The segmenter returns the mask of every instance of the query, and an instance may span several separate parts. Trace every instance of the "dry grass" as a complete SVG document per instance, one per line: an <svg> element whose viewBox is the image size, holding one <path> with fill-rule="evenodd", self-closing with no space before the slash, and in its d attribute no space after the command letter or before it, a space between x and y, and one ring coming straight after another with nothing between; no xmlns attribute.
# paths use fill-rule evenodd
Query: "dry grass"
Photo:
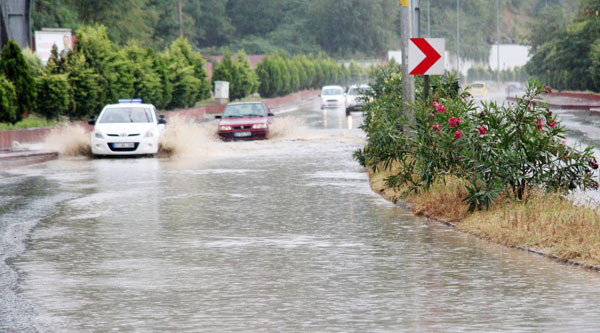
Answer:
<svg viewBox="0 0 600 333"><path fill-rule="evenodd" d="M419 193L408 195L405 199L413 205L413 212L417 215L422 215L440 220L451 222L458 222L464 219L468 214L468 205L463 200L467 194L464 182L457 178L448 176L432 185L428 190Z"/></svg>
<svg viewBox="0 0 600 333"><path fill-rule="evenodd" d="M555 193L549 194L534 192L527 202L512 201L497 205L488 211L476 212L464 219L457 227L461 230L506 246L538 249L549 254L556 255L563 260L570 260L589 265L600 265L600 215L597 209L577 205Z"/></svg>
<svg viewBox="0 0 600 333"><path fill-rule="evenodd" d="M462 231L496 243L511 247L532 248L548 254L557 256L562 260L568 260L590 266L600 266L600 214L598 209L576 205L570 200L566 199L555 193L548 194L533 191L526 202L511 200L501 201L487 211L469 213L467 205L462 201L467 194L463 181L454 177L449 177L436 183L426 191L408 194L404 189L392 189L386 186L385 179L396 172L399 167L395 166L391 169L374 173L370 170L371 188L391 201L402 200L411 204L416 215L423 215L437 220L457 222L457 228Z"/></svg>

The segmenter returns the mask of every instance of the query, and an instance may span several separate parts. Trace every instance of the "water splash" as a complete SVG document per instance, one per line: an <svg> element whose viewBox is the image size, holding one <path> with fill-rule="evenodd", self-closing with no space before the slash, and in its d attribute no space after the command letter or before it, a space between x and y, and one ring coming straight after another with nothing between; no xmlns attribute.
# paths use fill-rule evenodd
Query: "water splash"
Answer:
<svg viewBox="0 0 600 333"><path fill-rule="evenodd" d="M192 118L177 115L170 118L166 129L159 141L159 156L163 157L201 156L217 152L218 148L219 140L216 133L216 127L213 122L205 123L198 123Z"/></svg>
<svg viewBox="0 0 600 333"><path fill-rule="evenodd" d="M90 135L86 131L84 127L76 125L71 125L69 126L65 126L52 130L47 136L44 141L44 146L48 149L56 151L62 156L72 157L81 156L92 157L90 141Z"/></svg>
<svg viewBox="0 0 600 333"><path fill-rule="evenodd" d="M304 119L297 118L292 116L286 116L288 117L274 118L270 126L269 131L269 138L272 139L280 139L278 140L292 139L305 136L309 131L309 130L306 126Z"/></svg>

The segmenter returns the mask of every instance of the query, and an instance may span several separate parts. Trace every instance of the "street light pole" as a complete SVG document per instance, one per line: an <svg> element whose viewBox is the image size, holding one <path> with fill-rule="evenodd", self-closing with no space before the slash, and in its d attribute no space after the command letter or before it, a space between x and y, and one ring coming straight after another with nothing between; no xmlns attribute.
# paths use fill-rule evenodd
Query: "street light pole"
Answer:
<svg viewBox="0 0 600 333"><path fill-rule="evenodd" d="M178 0L177 6L178 14L179 32L180 37L183 38L184 36L183 20L182 7L182 1L180 0Z"/></svg>
<svg viewBox="0 0 600 333"><path fill-rule="evenodd" d="M460 0L457 0L457 38L456 42L457 48L457 70L459 73L460 76L460 14L459 10L460 6Z"/></svg>
<svg viewBox="0 0 600 333"><path fill-rule="evenodd" d="M431 38L430 25L430 6L431 0L427 0L427 24L428 38Z"/></svg>
<svg viewBox="0 0 600 333"><path fill-rule="evenodd" d="M497 82L498 88L500 85L500 42L499 23L499 14L500 16L499 9L499 0L496 0L497 23L497 50Z"/></svg>

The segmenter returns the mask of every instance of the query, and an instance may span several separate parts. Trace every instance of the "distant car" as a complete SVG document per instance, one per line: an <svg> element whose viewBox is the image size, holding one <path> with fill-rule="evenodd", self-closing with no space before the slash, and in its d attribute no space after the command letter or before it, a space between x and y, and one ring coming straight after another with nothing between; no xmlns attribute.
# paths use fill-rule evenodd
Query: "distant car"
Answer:
<svg viewBox="0 0 600 333"><path fill-rule="evenodd" d="M227 104L223 114L215 117L220 120L218 126L218 134L220 138L226 141L237 140L247 140L268 139L269 127L274 115L269 110L266 104L262 102L236 102Z"/></svg>
<svg viewBox="0 0 600 333"><path fill-rule="evenodd" d="M510 96L511 94L514 95L518 94L518 93L522 92L523 88L523 86L518 82L508 82L506 85L506 94Z"/></svg>
<svg viewBox="0 0 600 333"><path fill-rule="evenodd" d="M481 81L476 81L471 84L471 87L470 92L472 96L477 97L485 97L487 94L487 90L485 82Z"/></svg>
<svg viewBox="0 0 600 333"><path fill-rule="evenodd" d="M345 97L344 90L341 86L337 85L331 85L327 86L324 86L321 91L320 98L321 96L321 109L328 108L340 108L345 107Z"/></svg>
<svg viewBox="0 0 600 333"><path fill-rule="evenodd" d="M165 129L166 121L163 117L159 117L155 106L151 104L143 104L141 99L129 99L127 100L119 100L119 104L114 104L106 105L99 115L97 120L91 119L88 124L95 126L91 134L91 148L93 155L153 155L157 153L159 148L159 139Z"/></svg>
<svg viewBox="0 0 600 333"><path fill-rule="evenodd" d="M365 93L372 89L367 85L353 85L348 88L346 95L346 113L348 114L353 111L360 111L364 103L366 98L367 98Z"/></svg>

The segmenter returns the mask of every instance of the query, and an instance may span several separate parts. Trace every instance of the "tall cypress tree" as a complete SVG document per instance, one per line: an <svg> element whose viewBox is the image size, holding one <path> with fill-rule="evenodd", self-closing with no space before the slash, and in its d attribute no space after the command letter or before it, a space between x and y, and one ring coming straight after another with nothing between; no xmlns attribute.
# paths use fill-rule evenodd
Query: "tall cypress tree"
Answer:
<svg viewBox="0 0 600 333"><path fill-rule="evenodd" d="M36 92L36 87L34 79L30 71L27 63L19 47L15 41L11 40L3 47L0 59L0 74L4 74L5 76L14 86L17 98L17 116L14 122L22 121L24 115L35 108Z"/></svg>

